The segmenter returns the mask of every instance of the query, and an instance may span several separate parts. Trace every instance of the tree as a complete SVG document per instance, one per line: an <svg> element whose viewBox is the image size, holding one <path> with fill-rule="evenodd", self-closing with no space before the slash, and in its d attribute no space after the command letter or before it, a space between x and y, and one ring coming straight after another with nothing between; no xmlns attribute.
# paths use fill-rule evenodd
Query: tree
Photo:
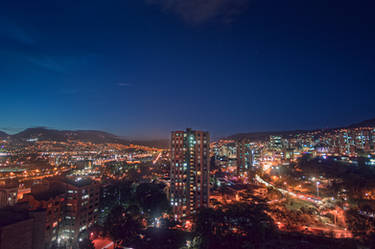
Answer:
<svg viewBox="0 0 375 249"><path fill-rule="evenodd" d="M174 230L154 228L150 228L143 232L144 236L143 240L138 240L138 243L134 245L134 248L141 249L150 249L148 248L157 249L174 249L181 248L186 242L186 233L178 230Z"/></svg>
<svg viewBox="0 0 375 249"><path fill-rule="evenodd" d="M193 239L190 243L180 249L198 249L202 248L202 238L199 236L194 237Z"/></svg>
<svg viewBox="0 0 375 249"><path fill-rule="evenodd" d="M79 242L79 249L95 249L95 247L93 243L90 239L86 238Z"/></svg>
<svg viewBox="0 0 375 249"><path fill-rule="evenodd" d="M216 210L208 208L201 209L196 217L194 231L194 237L199 243L199 248L205 249L214 248L245 248L246 244L251 244L255 246L264 243L268 240L273 238L275 228L272 219L266 214L263 212L268 209L264 204L260 203L252 205L245 203L235 203L237 204L226 205L220 210Z"/></svg>
<svg viewBox="0 0 375 249"><path fill-rule="evenodd" d="M284 196L280 193L281 192L272 187L268 187L267 190L267 195L268 199L273 200L281 199Z"/></svg>
<svg viewBox="0 0 375 249"><path fill-rule="evenodd" d="M118 183L118 189L120 202L123 203L128 202L133 199L133 182L126 180Z"/></svg>
<svg viewBox="0 0 375 249"><path fill-rule="evenodd" d="M90 238L92 240L97 239L95 238L102 237L104 234L104 227L101 225L97 223L95 223L95 224L91 226L88 230L88 232L90 235L89 239Z"/></svg>
<svg viewBox="0 0 375 249"><path fill-rule="evenodd" d="M210 169L211 171L218 170L219 168L217 164L216 166L216 160L215 156L212 156L210 159Z"/></svg>
<svg viewBox="0 0 375 249"><path fill-rule="evenodd" d="M372 245L370 246L375 246L375 218L369 217L366 216L359 213L358 210L354 209L349 209L345 214L348 227L351 231L355 237L356 237L367 244Z"/></svg>
<svg viewBox="0 0 375 249"><path fill-rule="evenodd" d="M66 249L66 246L60 245L56 242L53 243L47 248L52 249Z"/></svg>
<svg viewBox="0 0 375 249"><path fill-rule="evenodd" d="M120 244L121 241L123 241L127 244L131 244L138 238L142 228L141 216L134 213L134 209L127 210L122 206L118 205L113 208L109 214L105 223L104 227L106 234L112 238L116 245Z"/></svg>
<svg viewBox="0 0 375 249"><path fill-rule="evenodd" d="M166 229L172 229L176 227L177 225L181 225L181 223L176 221L175 219L171 218L162 218L160 219L161 227L161 228Z"/></svg>
<svg viewBox="0 0 375 249"><path fill-rule="evenodd" d="M153 218L160 217L162 213L168 211L170 207L170 205L165 193L159 184L143 183L137 187L135 195L136 199L143 211L147 214L149 218Z"/></svg>

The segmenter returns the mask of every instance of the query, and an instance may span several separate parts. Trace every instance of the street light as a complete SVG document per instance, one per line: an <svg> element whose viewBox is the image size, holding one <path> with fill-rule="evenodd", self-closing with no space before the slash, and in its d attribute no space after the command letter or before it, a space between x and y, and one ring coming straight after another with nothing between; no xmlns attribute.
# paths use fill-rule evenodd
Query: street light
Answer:
<svg viewBox="0 0 375 249"><path fill-rule="evenodd" d="M320 182L318 180L316 183L317 193L318 198L319 196L319 186Z"/></svg>

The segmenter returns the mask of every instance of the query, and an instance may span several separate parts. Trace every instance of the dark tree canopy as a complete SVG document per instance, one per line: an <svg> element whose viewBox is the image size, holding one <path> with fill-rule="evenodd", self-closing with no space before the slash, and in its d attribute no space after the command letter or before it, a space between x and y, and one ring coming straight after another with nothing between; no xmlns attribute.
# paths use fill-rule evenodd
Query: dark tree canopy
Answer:
<svg viewBox="0 0 375 249"><path fill-rule="evenodd" d="M165 194L161 185L157 184L145 183L141 183L136 189L135 197L140 206L147 215L151 218L159 217L162 213L168 211L170 206L167 198Z"/></svg>
<svg viewBox="0 0 375 249"><path fill-rule="evenodd" d="M95 249L93 242L87 238L83 240L84 241L79 242L79 249Z"/></svg>
<svg viewBox="0 0 375 249"><path fill-rule="evenodd" d="M134 210L130 210L126 209L122 206L118 205L113 208L109 214L105 223L104 228L106 232L115 242L122 241L126 244L130 244L134 242L138 238L140 233L142 230L142 225L141 216L134 213Z"/></svg>

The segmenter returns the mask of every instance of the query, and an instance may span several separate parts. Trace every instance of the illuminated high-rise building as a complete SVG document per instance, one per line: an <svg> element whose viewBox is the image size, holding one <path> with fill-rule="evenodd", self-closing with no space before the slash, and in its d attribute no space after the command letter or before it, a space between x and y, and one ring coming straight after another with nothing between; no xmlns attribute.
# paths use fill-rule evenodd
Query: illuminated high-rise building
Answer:
<svg viewBox="0 0 375 249"><path fill-rule="evenodd" d="M237 151L237 176L241 176L241 177L249 175L248 174L248 173L253 165L253 156L250 144L247 140L242 140L237 142L236 147L237 145L236 153Z"/></svg>
<svg viewBox="0 0 375 249"><path fill-rule="evenodd" d="M271 149L276 150L281 150L283 147L282 137L280 136L272 136L274 135L270 136L270 138L269 145Z"/></svg>
<svg viewBox="0 0 375 249"><path fill-rule="evenodd" d="M171 204L176 218L180 218L188 216L196 212L201 207L208 207L209 201L210 176L209 175L209 132L197 131L188 129L185 131L174 131L171 135L171 170L170 174L171 178L170 195Z"/></svg>

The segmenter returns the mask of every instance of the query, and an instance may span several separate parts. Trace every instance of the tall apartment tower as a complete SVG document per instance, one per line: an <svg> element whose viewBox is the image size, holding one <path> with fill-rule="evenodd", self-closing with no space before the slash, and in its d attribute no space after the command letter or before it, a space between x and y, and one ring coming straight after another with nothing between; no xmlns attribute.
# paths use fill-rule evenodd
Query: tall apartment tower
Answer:
<svg viewBox="0 0 375 249"><path fill-rule="evenodd" d="M245 140L241 140L236 143L237 151L236 149L237 155L237 176L243 177L248 175L248 173L251 169L253 165L253 157L251 148L249 142Z"/></svg>
<svg viewBox="0 0 375 249"><path fill-rule="evenodd" d="M195 131L187 128L186 131L174 131L171 135L171 170L170 175L171 179L170 194L170 201L176 218L181 218L186 217L196 212L201 207L208 207L209 203L209 190L210 186L209 165L209 132Z"/></svg>

